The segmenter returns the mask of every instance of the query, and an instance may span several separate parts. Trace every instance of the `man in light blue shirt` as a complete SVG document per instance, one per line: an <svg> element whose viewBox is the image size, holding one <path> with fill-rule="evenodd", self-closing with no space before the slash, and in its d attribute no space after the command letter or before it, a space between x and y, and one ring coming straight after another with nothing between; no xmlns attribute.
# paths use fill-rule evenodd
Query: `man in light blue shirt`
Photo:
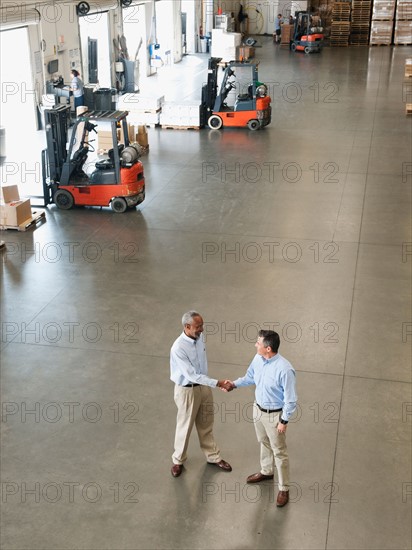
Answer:
<svg viewBox="0 0 412 550"><path fill-rule="evenodd" d="M278 14L276 19L275 20L275 30L274 35L273 37L275 42L278 43L281 41L281 26L284 22L282 15L283 14Z"/></svg>
<svg viewBox="0 0 412 550"><path fill-rule="evenodd" d="M173 464L171 472L174 477L180 476L183 469L183 464L187 458L187 450L192 429L195 424L197 430L201 448L205 454L207 462L215 465L225 471L232 471L231 466L221 458L219 449L214 439L213 432L214 413L213 404L212 387L226 388L224 381L208 377L208 368L205 344L203 337L203 320L200 314L194 311L188 311L182 317L183 333L175 340L170 353L170 378L175 383L174 398L178 411L177 415L174 451L172 458Z"/></svg>
<svg viewBox="0 0 412 550"><path fill-rule="evenodd" d="M286 443L286 431L288 422L296 409L297 403L295 371L290 363L278 353L280 341L279 335L275 332L270 330L259 330L258 339L255 345L257 352L248 369L245 376L233 381L233 388L256 384L254 411L254 420L257 437L260 444L260 453L261 471L248 477L246 483L255 483L274 478L273 472L275 463L278 476L279 492L277 498L277 506L281 507L288 503L289 497L289 461Z"/></svg>

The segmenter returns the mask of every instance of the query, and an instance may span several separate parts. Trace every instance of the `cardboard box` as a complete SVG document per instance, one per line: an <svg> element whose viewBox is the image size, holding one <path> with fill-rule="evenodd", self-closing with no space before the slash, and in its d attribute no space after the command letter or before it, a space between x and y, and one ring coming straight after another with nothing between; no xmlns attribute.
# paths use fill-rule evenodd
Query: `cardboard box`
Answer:
<svg viewBox="0 0 412 550"><path fill-rule="evenodd" d="M138 132L135 137L136 137L136 142L143 147L147 147L149 145L148 140L148 136L147 131L145 126L139 125L138 128Z"/></svg>
<svg viewBox="0 0 412 550"><path fill-rule="evenodd" d="M247 60L254 58L255 54L255 48L250 46L240 46L236 48L236 59L240 61Z"/></svg>
<svg viewBox="0 0 412 550"><path fill-rule="evenodd" d="M0 204L0 225L17 227L27 221L32 217L30 199L21 200L19 194L18 185L4 186L2 189L4 203Z"/></svg>
<svg viewBox="0 0 412 550"><path fill-rule="evenodd" d="M106 150L113 148L112 131L108 131L98 130L98 148ZM119 143L124 143L123 134L123 130L119 128L116 130L117 138Z"/></svg>

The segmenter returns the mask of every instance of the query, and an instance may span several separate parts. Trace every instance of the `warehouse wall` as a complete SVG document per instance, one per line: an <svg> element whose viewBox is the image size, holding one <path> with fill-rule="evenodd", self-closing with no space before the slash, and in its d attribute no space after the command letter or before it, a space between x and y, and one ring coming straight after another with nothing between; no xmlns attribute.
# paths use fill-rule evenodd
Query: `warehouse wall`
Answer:
<svg viewBox="0 0 412 550"><path fill-rule="evenodd" d="M299 10L307 10L307 0L241 0L215 0L215 14L219 6L225 14L233 12L237 21L241 4L243 7L243 13L248 15L247 21L243 30L249 34L272 34L274 30L275 19L280 12L285 18Z"/></svg>
<svg viewBox="0 0 412 550"><path fill-rule="evenodd" d="M75 9L78 2L54 1L33 4L29 3L16 4L10 1L2 2L0 10L0 30L27 25L30 45L33 88L30 92L35 94L37 105L41 103L42 95L46 93L45 82L50 79L47 69L48 62L53 59L59 59L59 72L63 77L65 82L70 82L70 72L72 68L78 69L87 84L87 53L82 60L79 30L79 19ZM112 83L116 82L114 68L115 54L112 44L113 38L123 34L123 23L122 10L116 0L99 0L99 2L89 1L91 9L86 18L92 22L97 20L103 11L107 11L109 23L110 63ZM170 0L173 12L173 18L174 42L172 50L172 58L175 63L182 59L180 0ZM145 12L147 35L150 41L156 41L153 32L154 0L139 0L138 4L144 2L146 6ZM147 75L157 72L147 64ZM148 58L150 57L145 43L144 46ZM195 0L200 5L201 0Z"/></svg>

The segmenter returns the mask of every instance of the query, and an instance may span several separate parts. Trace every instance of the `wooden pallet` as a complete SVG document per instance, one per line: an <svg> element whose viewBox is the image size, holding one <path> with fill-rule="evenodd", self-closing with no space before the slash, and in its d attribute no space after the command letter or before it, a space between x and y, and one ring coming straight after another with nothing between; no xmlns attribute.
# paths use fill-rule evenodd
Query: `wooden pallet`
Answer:
<svg viewBox="0 0 412 550"><path fill-rule="evenodd" d="M201 128L198 126L186 126L168 125L161 125L162 129L185 130L198 130Z"/></svg>
<svg viewBox="0 0 412 550"><path fill-rule="evenodd" d="M45 212L43 211L40 212L34 211L32 213L32 217L27 220L23 223L17 226L13 226L1 225L0 230L9 230L26 231L31 228L35 226L39 221L45 220Z"/></svg>
<svg viewBox="0 0 412 550"><path fill-rule="evenodd" d="M406 115L412 115L412 104L406 104Z"/></svg>

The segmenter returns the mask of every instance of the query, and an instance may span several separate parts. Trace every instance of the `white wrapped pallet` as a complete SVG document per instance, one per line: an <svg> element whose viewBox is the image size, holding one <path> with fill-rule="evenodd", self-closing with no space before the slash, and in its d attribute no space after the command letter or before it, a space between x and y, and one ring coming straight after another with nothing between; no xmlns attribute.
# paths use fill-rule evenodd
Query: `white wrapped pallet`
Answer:
<svg viewBox="0 0 412 550"><path fill-rule="evenodd" d="M130 112L129 117L128 116L129 121L135 125L141 125L154 126L159 124L159 121L161 112L160 110L156 112L150 112L138 111Z"/></svg>
<svg viewBox="0 0 412 550"><path fill-rule="evenodd" d="M160 115L160 124L163 126L198 127L200 126L200 103L195 101L185 101L184 103L172 102L165 102Z"/></svg>
<svg viewBox="0 0 412 550"><path fill-rule="evenodd" d="M119 97L118 106L120 110L137 111L157 111L162 108L164 101L164 96L155 97L147 96L143 96L139 93L127 93Z"/></svg>
<svg viewBox="0 0 412 550"><path fill-rule="evenodd" d="M230 61L236 59L236 48L241 45L241 33L230 33L225 31L221 29L212 29L212 44L211 53L212 57L217 57L222 58L223 61Z"/></svg>

